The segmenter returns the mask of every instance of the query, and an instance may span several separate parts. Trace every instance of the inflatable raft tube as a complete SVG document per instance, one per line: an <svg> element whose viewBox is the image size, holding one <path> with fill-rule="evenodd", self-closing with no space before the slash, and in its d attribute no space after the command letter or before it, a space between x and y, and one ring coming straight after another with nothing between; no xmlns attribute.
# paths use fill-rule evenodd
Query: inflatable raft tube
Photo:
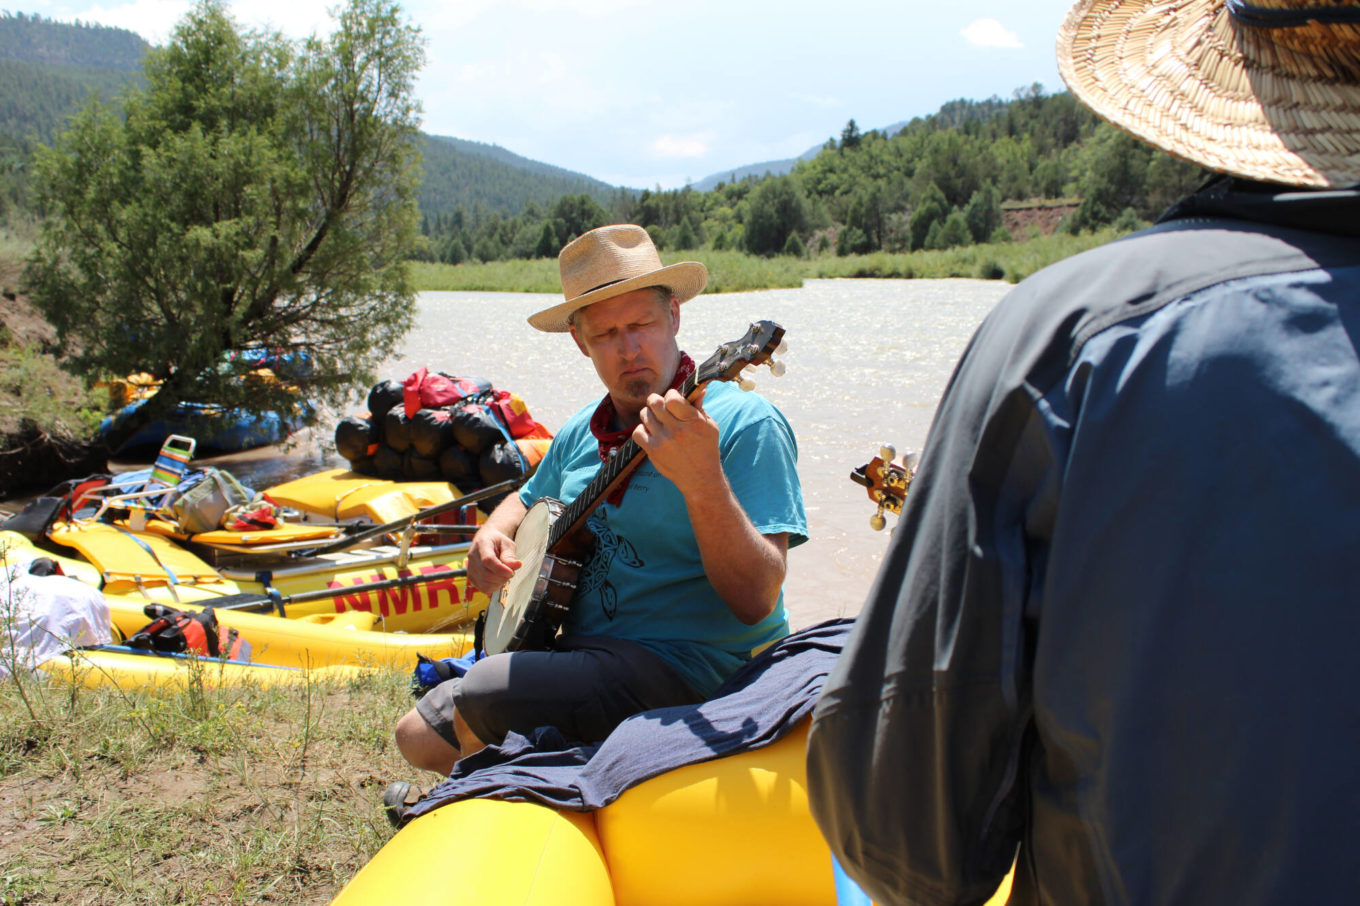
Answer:
<svg viewBox="0 0 1360 906"><path fill-rule="evenodd" d="M375 631L425 633L470 628L489 602L487 596L470 588L460 572L465 568L468 545L412 546L404 560L396 545L378 546L294 561L216 569L172 539L152 531L137 532L102 523L58 524L52 528L52 540L76 553L65 558L34 548L18 533L0 533L20 540L38 555L52 557L65 565L76 557L93 568L93 582L85 569L77 576L103 589L106 595L138 595L173 607L185 602L212 603L212 599L248 593L265 598L270 588L285 596L334 588L335 595L286 607L288 618L354 612L375 614ZM368 588L376 583L412 577L412 583L385 589Z"/></svg>
<svg viewBox="0 0 1360 906"><path fill-rule="evenodd" d="M186 688L192 680L200 679L204 688L213 689L242 685L265 687L356 677L370 672L372 668L349 665L326 666L310 670L149 652L111 645L90 649L79 649L43 663L39 669L59 682L87 687L148 688Z"/></svg>
<svg viewBox="0 0 1360 906"><path fill-rule="evenodd" d="M398 482L364 475L345 469L333 469L309 475L270 487L266 491L275 502L330 521L345 522L363 518L381 525L457 498L462 494L447 482Z"/></svg>
<svg viewBox="0 0 1360 906"><path fill-rule="evenodd" d="M671 771L628 790L615 802L593 814L559 811L532 803L469 799L437 809L412 821L392 838L337 896L332 906L364 906L397 902L436 906L742 906L765 903L787 906L835 906L837 899L832 857L810 814L807 800L805 762L807 723L770 746ZM1010 892L1008 879L987 906L1001 906ZM448 857L454 846L458 854L452 873Z"/></svg>
<svg viewBox="0 0 1360 906"><path fill-rule="evenodd" d="M214 613L220 626L236 629L252 646L251 662L294 668L312 668L330 665L353 665L412 670L420 653L434 659L462 656L472 648L471 633L424 633L410 634L374 631L376 616L370 613L325 614L285 620L269 615L215 608ZM112 624L126 638L149 622L144 610L147 599L134 595L106 595ZM194 609L210 600L178 605L182 609Z"/></svg>

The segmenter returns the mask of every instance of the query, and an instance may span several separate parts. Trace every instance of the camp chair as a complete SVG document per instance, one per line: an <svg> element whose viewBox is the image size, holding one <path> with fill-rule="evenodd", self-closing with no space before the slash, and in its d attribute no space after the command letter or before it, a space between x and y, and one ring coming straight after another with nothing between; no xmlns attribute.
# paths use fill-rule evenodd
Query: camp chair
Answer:
<svg viewBox="0 0 1360 906"><path fill-rule="evenodd" d="M92 490L73 503L72 511L79 511L84 504L99 500L98 507L92 517L76 519L80 522L99 521L109 509L128 509L130 526L135 530L143 529L148 515L160 515L174 521L174 515L169 506L173 491L182 481L196 448L196 439L180 435L170 435L165 440L150 471L149 479L137 490L129 490L128 485L115 482Z"/></svg>

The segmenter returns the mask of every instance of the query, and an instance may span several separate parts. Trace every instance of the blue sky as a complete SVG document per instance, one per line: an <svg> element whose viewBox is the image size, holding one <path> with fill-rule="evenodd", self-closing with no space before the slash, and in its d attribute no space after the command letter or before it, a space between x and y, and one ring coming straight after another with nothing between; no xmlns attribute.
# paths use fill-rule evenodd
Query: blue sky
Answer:
<svg viewBox="0 0 1360 906"><path fill-rule="evenodd" d="M838 134L851 117L865 130L928 114L952 98L1009 97L1016 88L1039 82L1050 92L1062 89L1052 47L1069 0L873 0L753 2L733 0L409 0L402 7L427 40L427 62L417 86L427 132L501 145L516 153L622 186L670 189L741 165L792 157ZM30 0L20 11L127 28L162 44L191 4L188 0ZM327 0L233 0L230 10L243 27L276 29L293 38L331 30Z"/></svg>

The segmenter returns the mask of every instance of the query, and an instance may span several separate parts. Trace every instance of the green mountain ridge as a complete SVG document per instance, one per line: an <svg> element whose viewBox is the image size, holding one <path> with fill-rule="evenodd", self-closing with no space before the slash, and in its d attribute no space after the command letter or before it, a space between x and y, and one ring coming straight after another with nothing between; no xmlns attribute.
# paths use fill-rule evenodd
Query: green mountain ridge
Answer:
<svg viewBox="0 0 1360 906"><path fill-rule="evenodd" d="M1 12L0 17L0 59L47 65L114 70L128 73L140 72L143 57L150 46L139 36L129 30L108 26L80 23L61 23L33 14Z"/></svg>
<svg viewBox="0 0 1360 906"><path fill-rule="evenodd" d="M460 206L473 211L479 206L489 211L505 214L517 213L530 203L545 207L552 205L565 195L586 194L604 205L621 190L585 175L525 158L500 146L450 137L425 134L422 151L424 175L419 196L421 210L427 217L449 212Z"/></svg>
<svg viewBox="0 0 1360 906"><path fill-rule="evenodd" d="M67 121L95 95L108 104L115 102L123 91L140 81L142 60L150 46L136 34L126 29L56 22L34 14L0 13L0 149L6 157L27 156L35 143L52 143ZM622 190L585 175L522 157L498 145L475 142L447 136L422 135L424 176L419 197L420 210L429 218L461 208L513 216L530 204L549 206L565 195L585 194L605 204Z"/></svg>
<svg viewBox="0 0 1360 906"><path fill-rule="evenodd" d="M708 192L723 184L728 184L754 178L758 180L766 176L781 176L790 173L798 163L814 159L828 144L822 143L808 149L797 157L763 162L735 167L714 173L690 185L695 191ZM1003 113L1009 102L995 96L984 101L958 99L944 103L938 111L927 118L939 126L959 126L970 120L984 119ZM892 137L927 117L918 117L911 120L901 121L871 130L881 133L884 137ZM1036 84L1027 89L1016 90L1016 99L1042 94L1042 86ZM834 144L836 140L834 135L828 138Z"/></svg>

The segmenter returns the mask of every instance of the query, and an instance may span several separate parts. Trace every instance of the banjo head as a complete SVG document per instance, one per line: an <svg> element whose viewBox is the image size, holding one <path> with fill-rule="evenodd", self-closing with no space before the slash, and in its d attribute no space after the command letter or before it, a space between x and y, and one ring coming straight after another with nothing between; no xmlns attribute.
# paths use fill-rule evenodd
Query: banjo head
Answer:
<svg viewBox="0 0 1360 906"><path fill-rule="evenodd" d="M523 564L488 604L484 643L488 655L516 649L515 636L521 625L528 619L534 618L541 602L535 593L551 571L553 563L546 555L551 527L564 508L562 503L549 497L537 501L530 507L515 533L516 554Z"/></svg>

